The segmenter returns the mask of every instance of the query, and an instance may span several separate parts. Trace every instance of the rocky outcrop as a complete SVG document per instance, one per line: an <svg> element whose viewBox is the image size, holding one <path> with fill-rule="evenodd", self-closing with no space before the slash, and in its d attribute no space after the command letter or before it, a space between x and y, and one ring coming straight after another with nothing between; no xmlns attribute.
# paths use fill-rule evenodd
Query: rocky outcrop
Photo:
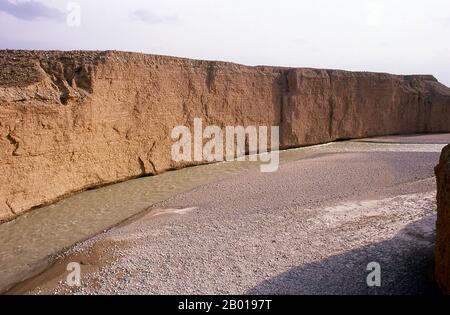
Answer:
<svg viewBox="0 0 450 315"><path fill-rule="evenodd" d="M170 134L173 127L179 125L192 126L194 117L202 118L204 123L222 126L231 125L279 125L281 147L285 148L316 144L335 140L383 135L450 131L450 90L431 76L404 76L374 73L267 67L251 67L229 63L204 61L122 52L56 52L0 51L0 193L0 220L8 220L34 207L49 203L69 194L88 188L182 167L188 164L172 161L170 152L172 143Z"/></svg>
<svg viewBox="0 0 450 315"><path fill-rule="evenodd" d="M445 294L450 294L450 144L443 149L441 156L439 165L435 169L437 184L437 201L438 209L436 235L436 278L439 286Z"/></svg>

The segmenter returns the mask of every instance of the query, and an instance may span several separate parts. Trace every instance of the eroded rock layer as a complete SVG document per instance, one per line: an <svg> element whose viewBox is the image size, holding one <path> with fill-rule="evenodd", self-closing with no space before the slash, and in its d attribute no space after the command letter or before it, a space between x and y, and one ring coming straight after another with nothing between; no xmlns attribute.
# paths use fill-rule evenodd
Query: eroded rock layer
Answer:
<svg viewBox="0 0 450 315"><path fill-rule="evenodd" d="M173 127L180 125L192 126L194 117L202 118L205 125L233 126L238 125L279 125L281 129L280 141L283 148L317 144L335 140L394 134L450 132L450 90L431 76L404 76L374 73L292 68L252 67L229 63L204 61L122 52L60 52L0 51L0 196L0 220L8 220L34 207L52 202L64 196L87 188L181 167L188 165L172 161L170 152L172 143L170 136Z"/></svg>
<svg viewBox="0 0 450 315"><path fill-rule="evenodd" d="M450 144L443 149L439 164L435 170L437 182L437 202L438 208L436 236L436 278L439 285L443 292L450 295Z"/></svg>

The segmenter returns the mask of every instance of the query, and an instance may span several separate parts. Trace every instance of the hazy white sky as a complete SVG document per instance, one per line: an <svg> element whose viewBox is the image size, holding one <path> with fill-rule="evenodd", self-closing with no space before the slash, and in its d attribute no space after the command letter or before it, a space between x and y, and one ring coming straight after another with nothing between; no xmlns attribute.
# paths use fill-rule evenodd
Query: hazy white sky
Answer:
<svg viewBox="0 0 450 315"><path fill-rule="evenodd" d="M212 0L34 0L0 0L0 48L45 49L112 49L170 55L201 59L232 61L252 65L266 64L271 65L377 71L403 74L422 73L433 74L442 82L450 87L450 0L444 0ZM71 27L66 24L67 6L70 2L79 3L81 10L81 23L79 27Z"/></svg>

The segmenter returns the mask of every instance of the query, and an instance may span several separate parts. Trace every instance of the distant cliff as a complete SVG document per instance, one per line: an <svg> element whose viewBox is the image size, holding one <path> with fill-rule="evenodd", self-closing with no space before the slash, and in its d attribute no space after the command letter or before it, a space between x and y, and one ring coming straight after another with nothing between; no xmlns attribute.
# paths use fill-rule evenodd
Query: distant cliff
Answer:
<svg viewBox="0 0 450 315"><path fill-rule="evenodd" d="M441 84L432 76L404 76L374 73L308 69L265 67L251 67L229 63L204 61L122 52L47 52L2 50L0 54L0 195L0 220L8 220L36 206L52 202L71 193L96 186L185 166L171 160L171 131L174 126L183 125L191 126L195 117L201 117L205 124L225 125L280 125L280 140L282 148L288 148L322 143L335 140L395 134L450 132L450 89Z"/></svg>

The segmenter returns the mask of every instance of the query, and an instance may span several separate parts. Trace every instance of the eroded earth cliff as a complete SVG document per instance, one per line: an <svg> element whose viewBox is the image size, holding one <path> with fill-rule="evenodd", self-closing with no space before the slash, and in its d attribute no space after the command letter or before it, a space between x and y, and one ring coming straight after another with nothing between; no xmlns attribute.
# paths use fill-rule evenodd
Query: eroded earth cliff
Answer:
<svg viewBox="0 0 450 315"><path fill-rule="evenodd" d="M450 89L441 84L432 76L405 76L374 73L297 68L253 67L221 62L200 61L170 57L109 51L105 52L45 52L0 50L0 197L0 221L9 220L26 211L80 190L144 175L153 174L188 165L172 161L170 152L173 141L170 136L173 127L180 125L192 126L194 117L202 118L205 125L232 126L239 125L280 126L280 142L283 149L344 139L396 134L450 132Z"/></svg>
<svg viewBox="0 0 450 315"><path fill-rule="evenodd" d="M450 144L443 149L441 156L439 165L435 168L437 183L437 198L438 210L436 236L436 278L439 285L443 292L450 295L450 214Z"/></svg>

